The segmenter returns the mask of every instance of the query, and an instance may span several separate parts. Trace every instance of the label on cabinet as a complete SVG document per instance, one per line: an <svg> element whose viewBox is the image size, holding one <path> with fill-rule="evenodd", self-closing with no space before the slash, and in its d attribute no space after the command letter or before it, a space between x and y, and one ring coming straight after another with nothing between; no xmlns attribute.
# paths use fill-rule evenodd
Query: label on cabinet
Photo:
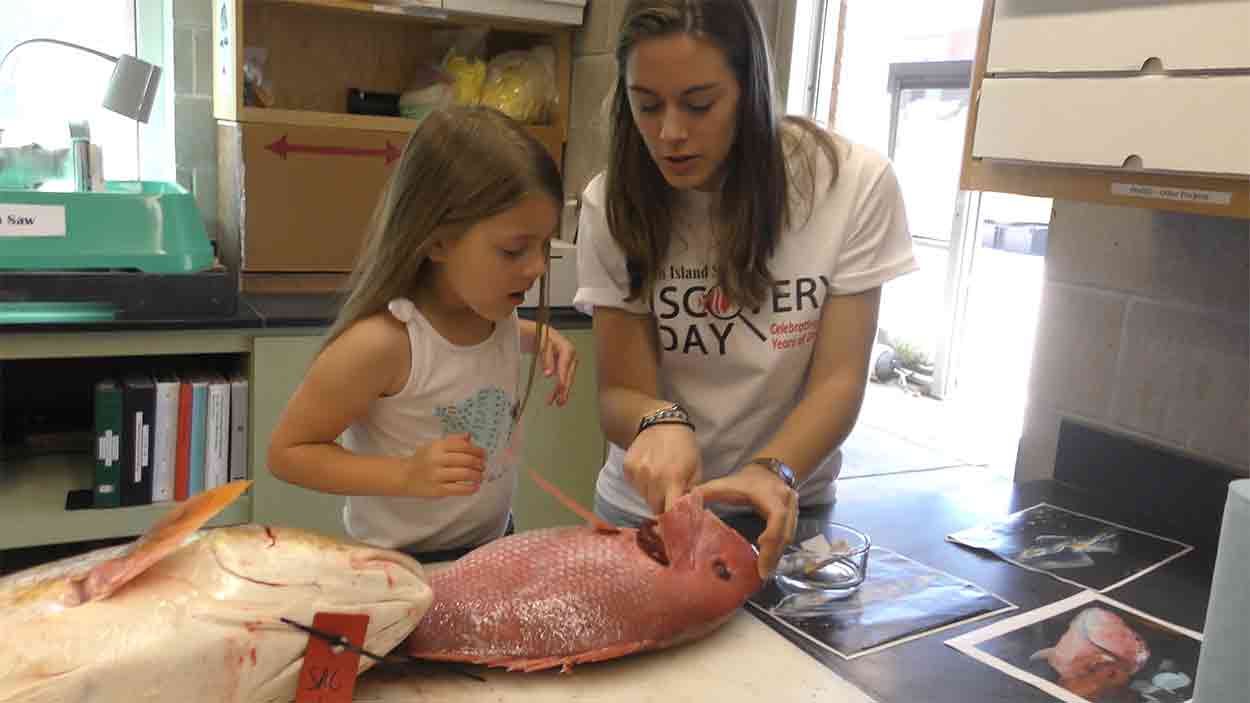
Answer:
<svg viewBox="0 0 1250 703"><path fill-rule="evenodd" d="M1229 205L1231 201L1231 192L1226 192L1165 187L1141 184L1119 183L1111 183L1111 192L1116 195L1199 203L1215 205Z"/></svg>
<svg viewBox="0 0 1250 703"><path fill-rule="evenodd" d="M0 204L0 237L66 237L65 206L14 204Z"/></svg>

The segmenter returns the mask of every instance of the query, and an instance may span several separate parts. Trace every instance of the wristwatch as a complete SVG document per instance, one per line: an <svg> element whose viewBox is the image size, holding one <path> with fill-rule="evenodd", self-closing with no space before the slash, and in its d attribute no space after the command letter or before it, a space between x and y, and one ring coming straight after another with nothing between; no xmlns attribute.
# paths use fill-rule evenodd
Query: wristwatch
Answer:
<svg viewBox="0 0 1250 703"><path fill-rule="evenodd" d="M779 459L774 457L757 457L748 462L750 464L758 464L770 470L782 480L789 488L794 489L797 481L793 469L788 465Z"/></svg>

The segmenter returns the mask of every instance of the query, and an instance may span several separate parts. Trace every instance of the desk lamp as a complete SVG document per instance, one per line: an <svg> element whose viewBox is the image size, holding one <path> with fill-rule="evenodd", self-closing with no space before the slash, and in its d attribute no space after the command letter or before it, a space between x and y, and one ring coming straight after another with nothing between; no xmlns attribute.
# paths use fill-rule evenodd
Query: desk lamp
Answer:
<svg viewBox="0 0 1250 703"><path fill-rule="evenodd" d="M0 69L11 54L20 47L32 43L50 43L77 49L110 61L115 64L102 104L106 109L143 123L148 121L158 88L161 71L160 67L126 54L115 56L71 42L46 38L33 38L15 44L0 60Z"/></svg>

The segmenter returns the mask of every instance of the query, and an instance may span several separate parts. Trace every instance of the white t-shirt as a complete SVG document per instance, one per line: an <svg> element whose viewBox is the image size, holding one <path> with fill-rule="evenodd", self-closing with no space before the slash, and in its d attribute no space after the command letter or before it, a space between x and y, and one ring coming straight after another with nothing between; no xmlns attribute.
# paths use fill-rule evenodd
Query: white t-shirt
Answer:
<svg viewBox="0 0 1250 703"><path fill-rule="evenodd" d="M815 204L809 219L796 207L795 228L783 232L768 268L776 281L758 311L724 309L724 298L709 291L716 285L714 245L708 212L718 195L691 190L679 192L673 225L677 230L650 301L625 301L629 291L625 256L610 234L606 217L603 173L596 177L584 191L578 234L578 288L573 304L589 315L597 305L653 314L658 325L660 347L659 382L661 398L680 403L689 411L701 452L705 481L727 475L758 454L800 400L810 365L823 302L831 296L863 292L916 269L899 186L888 160L874 151L837 137L838 176L833 189L827 188L830 164L822 152L817 158ZM613 443L596 485L599 496L609 504L636 516L651 516L645 501L623 477L623 449ZM832 503L841 460L836 448L798 488L803 506ZM734 508L716 503L717 511L732 512ZM809 137L805 142L814 152L819 149Z"/></svg>
<svg viewBox="0 0 1250 703"><path fill-rule="evenodd" d="M347 532L358 540L384 548L411 546L422 552L477 545L501 536L506 528L521 456L520 431L511 414L519 398L520 364L519 332L515 314L497 324L488 339L471 346L455 345L442 336L408 299L397 299L388 305L389 312L406 325L410 346L411 372L400 392L374 401L367 415L348 427L338 441L355 453L411 457L419 444L451 435L469 432L475 445L487 451L485 478L475 495L434 498L370 496L348 496L342 515Z"/></svg>

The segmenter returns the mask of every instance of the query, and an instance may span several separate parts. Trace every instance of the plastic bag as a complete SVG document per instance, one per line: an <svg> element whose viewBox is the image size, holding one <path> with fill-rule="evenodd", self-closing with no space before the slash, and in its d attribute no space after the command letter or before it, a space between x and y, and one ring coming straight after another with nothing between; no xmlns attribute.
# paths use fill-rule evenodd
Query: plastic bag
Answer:
<svg viewBox="0 0 1250 703"><path fill-rule="evenodd" d="M541 124L547 122L556 98L555 69L555 52L550 46L539 46L527 51L509 51L494 57L488 64L481 93L480 104L496 109L523 123Z"/></svg>
<svg viewBox="0 0 1250 703"><path fill-rule="evenodd" d="M433 109L452 104L455 98L455 80L452 75L437 66L427 65L420 67L409 88L400 96L398 104L400 116L421 120Z"/></svg>
<svg viewBox="0 0 1250 703"><path fill-rule="evenodd" d="M271 82L263 75L267 58L267 49L258 47L245 47L243 72L244 84L244 104L250 106L271 107L274 102Z"/></svg>
<svg viewBox="0 0 1250 703"><path fill-rule="evenodd" d="M479 103L483 84L486 78L487 66L485 59L485 40L488 29L483 27L472 27L461 30L456 33L454 42L444 57L443 68L452 79L454 104L465 105L475 105Z"/></svg>

